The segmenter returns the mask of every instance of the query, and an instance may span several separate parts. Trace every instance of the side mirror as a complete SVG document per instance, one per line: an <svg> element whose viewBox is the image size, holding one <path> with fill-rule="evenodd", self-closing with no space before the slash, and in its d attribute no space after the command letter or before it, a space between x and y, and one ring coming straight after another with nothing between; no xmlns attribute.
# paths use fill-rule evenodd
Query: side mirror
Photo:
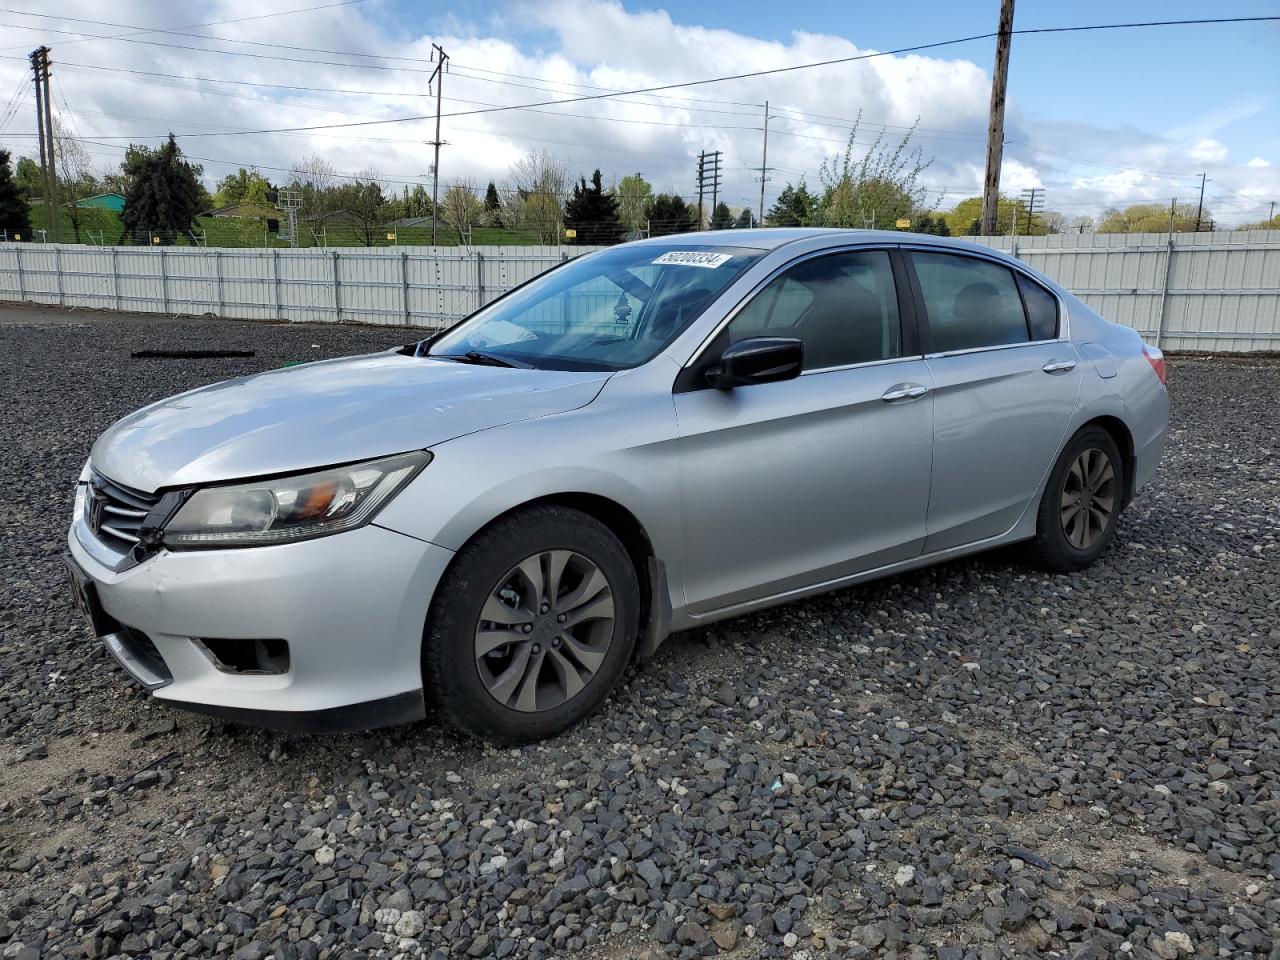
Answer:
<svg viewBox="0 0 1280 960"><path fill-rule="evenodd" d="M707 371L708 382L717 389L730 389L735 387L789 380L798 377L803 367L803 341L794 338L756 337L742 340L728 346L721 355L719 362Z"/></svg>

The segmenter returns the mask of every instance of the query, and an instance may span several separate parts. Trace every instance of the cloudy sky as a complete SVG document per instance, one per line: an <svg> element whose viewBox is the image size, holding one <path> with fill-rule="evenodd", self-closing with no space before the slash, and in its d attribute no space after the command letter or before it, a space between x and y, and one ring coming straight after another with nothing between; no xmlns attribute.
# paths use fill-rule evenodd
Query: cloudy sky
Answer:
<svg viewBox="0 0 1280 960"><path fill-rule="evenodd" d="M532 149L564 159L575 176L600 167L607 183L639 171L660 190L690 195L700 150L723 150L724 198L734 205L758 204L764 101L770 102L766 203L790 180L817 184L822 159L841 150L861 110L855 152L883 132L891 140L919 121L914 143L933 159L925 178L941 210L980 190L994 41L982 39L921 52L663 91L512 110L491 110L805 64L994 31L999 0L911 0L892 4L830 0L703 2L365 0L337 5L333 0L6 0L0 20L0 144L18 155L34 155L34 106L26 53L43 42L53 50L55 112L105 169L117 165L128 142L156 142L172 130L186 153L204 163L209 182L244 164L280 180L296 158L319 154L345 175L375 169L389 188L428 184L435 101L428 91L433 41L452 57L444 88L441 178L505 183L511 163ZM1262 219L1280 195L1280 23L1252 23L1016 36L1011 60L1003 191L1044 187L1048 206L1071 217L1140 201L1194 200L1206 172L1206 205L1223 224ZM1277 13L1277 4L1244 0L1135 2L1019 0L1015 28Z"/></svg>

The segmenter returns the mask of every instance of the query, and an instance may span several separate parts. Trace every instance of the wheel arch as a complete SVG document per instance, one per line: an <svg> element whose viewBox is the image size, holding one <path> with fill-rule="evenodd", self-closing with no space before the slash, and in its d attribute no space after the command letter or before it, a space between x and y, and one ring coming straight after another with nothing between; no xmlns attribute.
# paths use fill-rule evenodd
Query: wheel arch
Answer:
<svg viewBox="0 0 1280 960"><path fill-rule="evenodd" d="M565 491L541 495L512 505L486 522L467 538L468 543L494 524L520 511L541 506L560 506L579 511L600 522L618 538L626 550L636 574L641 596L641 633L636 646L636 658L648 658L671 632L672 609L665 563L658 557L648 530L635 514L620 502L602 494L577 491Z"/></svg>
<svg viewBox="0 0 1280 960"><path fill-rule="evenodd" d="M1122 509L1132 501L1134 493L1134 481L1136 470L1136 459L1134 439L1129 426L1119 417L1107 414L1097 416L1081 424L1076 433L1091 426L1097 426L1105 430L1116 443L1123 460L1125 482L1122 497Z"/></svg>

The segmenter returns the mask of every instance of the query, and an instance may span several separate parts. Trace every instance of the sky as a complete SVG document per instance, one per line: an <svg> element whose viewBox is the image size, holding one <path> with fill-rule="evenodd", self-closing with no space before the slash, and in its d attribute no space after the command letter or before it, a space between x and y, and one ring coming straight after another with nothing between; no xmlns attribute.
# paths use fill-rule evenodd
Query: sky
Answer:
<svg viewBox="0 0 1280 960"><path fill-rule="evenodd" d="M944 210L981 189L994 42L988 38L917 52L644 94L485 113L473 111L787 67L987 33L997 28L999 0L922 0L894 3L830 0L638 3L615 0L432 0L164 0L0 0L0 135L0 147L34 156L34 104L26 53L43 42L52 49L55 116L87 148L99 170L117 166L128 142L156 143L172 130L185 153L203 163L208 187L239 166L253 166L277 183L301 157L318 156L353 178L374 170L389 191L429 182L436 99L428 93L433 41L451 56L442 105L441 183L509 184L511 165L537 149L564 161L574 178L600 168L607 184L639 172L658 190L693 196L696 159L701 150L723 151L723 199L736 206L759 206L765 100L770 104L765 206L791 181L821 187L822 166L842 153L861 113L852 148L855 160L880 136L894 145L916 124L912 142L930 162L923 175L930 205ZM1205 207L1223 225L1263 219L1280 195L1280 22L1163 27L1014 36L1010 66L1002 192L1043 188L1046 207L1072 218L1138 202L1195 202L1205 173ZM1280 0L1073 2L1018 0L1014 29L1189 18L1280 15Z"/></svg>

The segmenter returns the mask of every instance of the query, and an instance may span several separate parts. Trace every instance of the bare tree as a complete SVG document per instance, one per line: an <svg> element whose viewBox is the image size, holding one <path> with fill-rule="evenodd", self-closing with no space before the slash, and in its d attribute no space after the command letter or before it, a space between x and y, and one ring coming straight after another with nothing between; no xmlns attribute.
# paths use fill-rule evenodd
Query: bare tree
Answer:
<svg viewBox="0 0 1280 960"><path fill-rule="evenodd" d="M563 218L563 203L569 189L570 181L568 166L544 150L530 152L512 164L511 180L520 201L519 223L523 226L537 230L541 242L548 243L558 239ZM504 209L504 222L509 222L506 218Z"/></svg>
<svg viewBox="0 0 1280 960"><path fill-rule="evenodd" d="M58 197L65 206L74 232L75 242L81 242L81 229L86 221L86 209L77 206L78 202L99 192L97 179L93 170L92 159L82 143L69 132L61 122L54 120L54 135L56 147L55 167L59 188Z"/></svg>
<svg viewBox="0 0 1280 960"><path fill-rule="evenodd" d="M302 193L302 202L301 213L303 217L312 218L331 211L334 191L339 182L335 169L328 161L317 155L301 158L293 163L290 170L290 188L298 190Z"/></svg>
<svg viewBox="0 0 1280 960"><path fill-rule="evenodd" d="M475 185L471 180L457 180L448 188L440 202L440 219L456 231L460 239L465 242L472 227L481 222L485 212L484 203L477 197Z"/></svg>

